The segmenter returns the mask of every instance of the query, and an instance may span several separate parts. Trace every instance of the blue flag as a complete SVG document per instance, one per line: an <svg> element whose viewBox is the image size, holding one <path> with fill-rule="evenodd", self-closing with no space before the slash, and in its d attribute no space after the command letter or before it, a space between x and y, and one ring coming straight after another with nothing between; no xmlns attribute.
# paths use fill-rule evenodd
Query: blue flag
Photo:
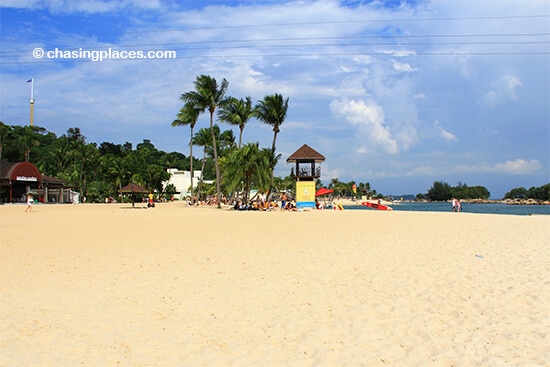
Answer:
<svg viewBox="0 0 550 367"><path fill-rule="evenodd" d="M32 78L28 80L27 79L27 83L32 82L33 79Z"/></svg>

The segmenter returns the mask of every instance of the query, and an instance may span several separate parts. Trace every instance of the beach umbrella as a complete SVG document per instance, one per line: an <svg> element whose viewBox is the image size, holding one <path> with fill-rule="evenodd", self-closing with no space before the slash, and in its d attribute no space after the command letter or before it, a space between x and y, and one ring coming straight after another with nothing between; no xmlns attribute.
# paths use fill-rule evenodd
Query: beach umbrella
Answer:
<svg viewBox="0 0 550 367"><path fill-rule="evenodd" d="M334 190L325 188L320 188L316 193L315 195L316 197L328 194L334 192Z"/></svg>
<svg viewBox="0 0 550 367"><path fill-rule="evenodd" d="M134 183L129 183L129 184L125 186L118 190L121 193L148 193L149 191L141 186Z"/></svg>
<svg viewBox="0 0 550 367"><path fill-rule="evenodd" d="M132 196L132 207L134 207L135 199L135 194L145 194L149 192L149 191L141 186L134 183L129 183L129 184L125 186L118 190L120 194L131 194Z"/></svg>

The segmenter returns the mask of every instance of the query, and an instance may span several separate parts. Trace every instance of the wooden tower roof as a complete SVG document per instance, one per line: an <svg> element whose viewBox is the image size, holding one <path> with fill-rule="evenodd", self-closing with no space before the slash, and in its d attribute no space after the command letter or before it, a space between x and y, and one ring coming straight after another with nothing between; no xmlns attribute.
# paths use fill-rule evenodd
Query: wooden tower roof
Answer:
<svg viewBox="0 0 550 367"><path fill-rule="evenodd" d="M314 161L317 163L325 161L325 157L321 154L306 144L305 144L287 158L287 162L304 161Z"/></svg>

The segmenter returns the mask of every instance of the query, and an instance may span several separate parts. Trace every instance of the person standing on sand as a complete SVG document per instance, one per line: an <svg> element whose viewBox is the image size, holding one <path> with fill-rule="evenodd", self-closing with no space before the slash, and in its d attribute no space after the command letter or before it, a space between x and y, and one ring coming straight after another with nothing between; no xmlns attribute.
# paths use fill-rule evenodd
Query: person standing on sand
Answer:
<svg viewBox="0 0 550 367"><path fill-rule="evenodd" d="M28 194L27 197L27 207L25 211L26 212L32 212L33 197L32 194Z"/></svg>
<svg viewBox="0 0 550 367"><path fill-rule="evenodd" d="M286 193L283 193L281 196L281 210L284 210L286 205L287 199Z"/></svg>
<svg viewBox="0 0 550 367"><path fill-rule="evenodd" d="M451 202L452 204L452 212L455 212L456 210L457 200L453 197Z"/></svg>

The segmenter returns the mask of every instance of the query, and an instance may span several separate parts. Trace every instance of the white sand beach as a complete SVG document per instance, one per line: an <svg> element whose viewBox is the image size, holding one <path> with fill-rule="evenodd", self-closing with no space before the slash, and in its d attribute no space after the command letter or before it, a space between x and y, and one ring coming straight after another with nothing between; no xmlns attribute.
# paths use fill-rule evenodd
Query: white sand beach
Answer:
<svg viewBox="0 0 550 367"><path fill-rule="evenodd" d="M357 210L294 212L239 212L209 208L189 208L180 203L163 203L152 209L133 209L123 204L71 205L35 205L32 213L25 213L25 205L0 205L0 366L422 366L544 366L550 359L550 216L526 216Z"/></svg>

